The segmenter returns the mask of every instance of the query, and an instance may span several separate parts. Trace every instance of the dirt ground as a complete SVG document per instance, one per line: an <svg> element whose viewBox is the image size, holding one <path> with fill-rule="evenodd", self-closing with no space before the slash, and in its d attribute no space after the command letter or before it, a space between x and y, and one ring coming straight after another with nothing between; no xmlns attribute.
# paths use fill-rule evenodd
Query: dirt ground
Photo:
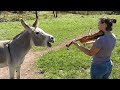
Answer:
<svg viewBox="0 0 120 90"><path fill-rule="evenodd" d="M66 43L68 43L72 40L68 41L66 41L59 45L54 47L49 48L46 50L41 51L37 52L35 52L31 50L30 50L26 56L24 61L22 65L21 66L21 79L44 79L44 78L43 74L39 73L38 69L37 71L37 67L35 63L35 62L37 58L42 57L42 55L43 55L51 51L59 50L60 49L65 47ZM9 79L9 74L8 67L3 67L5 68L0 68L0 79Z"/></svg>

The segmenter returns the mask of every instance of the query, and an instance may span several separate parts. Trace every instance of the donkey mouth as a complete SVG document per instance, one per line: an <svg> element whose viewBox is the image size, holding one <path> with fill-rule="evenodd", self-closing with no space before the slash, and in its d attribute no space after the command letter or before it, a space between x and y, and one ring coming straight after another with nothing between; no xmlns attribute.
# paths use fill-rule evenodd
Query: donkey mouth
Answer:
<svg viewBox="0 0 120 90"><path fill-rule="evenodd" d="M52 44L49 42L47 42L47 46L50 47L52 47Z"/></svg>
<svg viewBox="0 0 120 90"><path fill-rule="evenodd" d="M54 43L54 40L52 41L47 42L47 46L50 47L52 47L52 44L50 43Z"/></svg>
<svg viewBox="0 0 120 90"><path fill-rule="evenodd" d="M47 46L50 47L52 47L52 44L50 44L55 42L55 39L53 38L47 42Z"/></svg>

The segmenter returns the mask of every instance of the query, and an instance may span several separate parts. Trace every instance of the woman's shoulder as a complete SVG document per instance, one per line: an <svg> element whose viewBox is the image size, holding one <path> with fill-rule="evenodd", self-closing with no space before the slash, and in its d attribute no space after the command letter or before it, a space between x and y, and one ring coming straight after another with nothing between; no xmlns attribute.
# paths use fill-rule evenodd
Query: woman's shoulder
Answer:
<svg viewBox="0 0 120 90"><path fill-rule="evenodd" d="M111 33L113 34L109 36L109 37L105 35L98 38L98 40L102 42L106 42L107 39L108 41L108 38L112 40L116 40L116 38L115 34ZM112 37L112 38L111 39L111 37Z"/></svg>
<svg viewBox="0 0 120 90"><path fill-rule="evenodd" d="M105 39L103 38L105 37L101 36L97 38L96 41L97 42L103 43L101 42Z"/></svg>
<svg viewBox="0 0 120 90"><path fill-rule="evenodd" d="M99 36L101 37L97 38L97 40L102 40L106 37L103 36Z"/></svg>

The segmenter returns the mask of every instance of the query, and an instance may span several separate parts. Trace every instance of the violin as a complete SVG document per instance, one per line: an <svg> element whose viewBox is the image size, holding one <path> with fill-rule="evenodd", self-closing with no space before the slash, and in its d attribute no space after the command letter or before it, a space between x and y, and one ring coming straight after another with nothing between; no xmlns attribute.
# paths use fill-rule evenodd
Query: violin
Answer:
<svg viewBox="0 0 120 90"><path fill-rule="evenodd" d="M85 43L90 41L95 40L99 37L104 35L104 32L101 30L96 33L92 35L84 36L74 41L80 41L81 43ZM68 49L70 45L71 47L72 43L71 41L68 45L67 43L66 46Z"/></svg>

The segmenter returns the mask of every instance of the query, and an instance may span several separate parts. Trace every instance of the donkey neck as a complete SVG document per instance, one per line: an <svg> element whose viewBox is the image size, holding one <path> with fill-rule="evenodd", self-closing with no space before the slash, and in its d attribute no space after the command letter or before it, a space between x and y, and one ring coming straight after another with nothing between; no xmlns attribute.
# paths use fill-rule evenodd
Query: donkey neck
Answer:
<svg viewBox="0 0 120 90"><path fill-rule="evenodd" d="M27 54L31 47L30 40L31 42L31 34L27 31L24 32L19 35L14 39L13 40L10 45L10 49L12 57L12 58L16 58L14 59L18 58L16 59L21 58L22 58Z"/></svg>

